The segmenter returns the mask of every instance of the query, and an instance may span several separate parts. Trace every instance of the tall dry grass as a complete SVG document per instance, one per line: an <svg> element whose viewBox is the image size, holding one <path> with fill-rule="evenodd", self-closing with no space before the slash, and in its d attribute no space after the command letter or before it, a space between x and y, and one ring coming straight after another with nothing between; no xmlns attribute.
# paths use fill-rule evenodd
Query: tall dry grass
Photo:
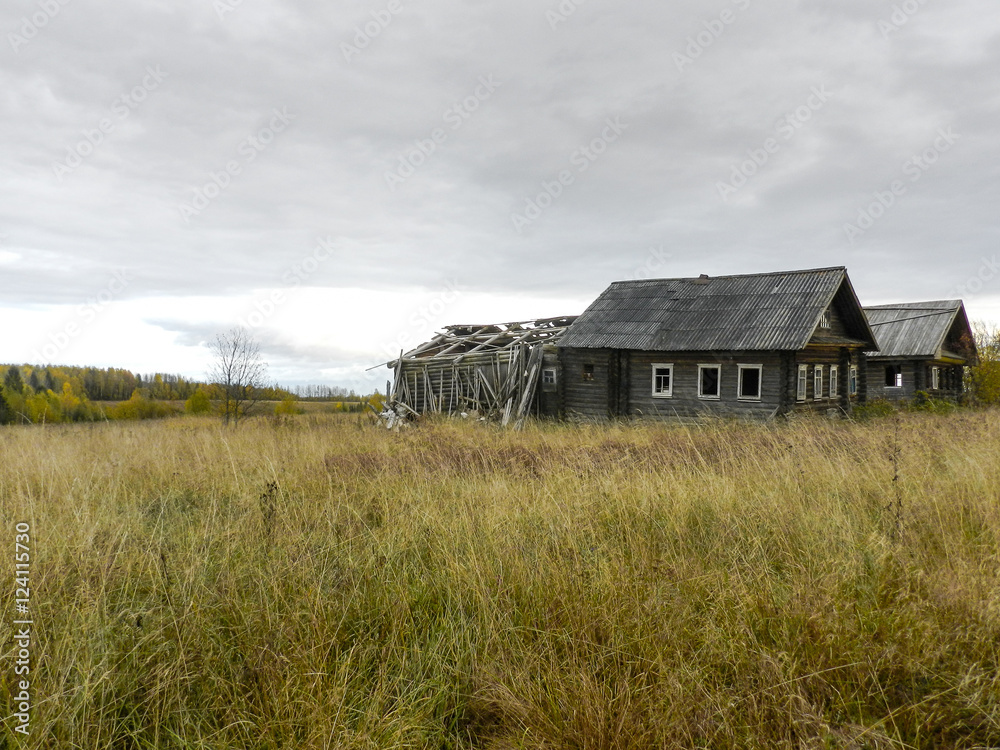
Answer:
<svg viewBox="0 0 1000 750"><path fill-rule="evenodd" d="M12 551L14 521L29 520L35 549L32 589L36 636L32 733L26 744L4 724L9 747L96 748L652 748L964 748L1000 746L1000 415L995 411L947 416L907 415L896 430L892 422L601 426L536 425L518 434L467 423L439 422L394 435L356 421L319 416L253 421L234 431L192 417L156 423L8 428L0 431L0 504ZM13 591L13 551L0 564L7 590ZM3 598L3 628L15 618L11 595Z"/></svg>

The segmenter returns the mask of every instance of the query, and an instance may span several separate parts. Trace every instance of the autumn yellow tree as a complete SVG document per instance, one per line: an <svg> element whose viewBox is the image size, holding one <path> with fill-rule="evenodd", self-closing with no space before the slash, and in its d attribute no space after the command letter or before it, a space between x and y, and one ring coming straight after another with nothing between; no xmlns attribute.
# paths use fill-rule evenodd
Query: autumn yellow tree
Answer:
<svg viewBox="0 0 1000 750"><path fill-rule="evenodd" d="M973 329L979 360L978 364L970 368L970 375L972 391L977 401L984 404L1000 404L1000 329L997 325L980 321L973 323Z"/></svg>

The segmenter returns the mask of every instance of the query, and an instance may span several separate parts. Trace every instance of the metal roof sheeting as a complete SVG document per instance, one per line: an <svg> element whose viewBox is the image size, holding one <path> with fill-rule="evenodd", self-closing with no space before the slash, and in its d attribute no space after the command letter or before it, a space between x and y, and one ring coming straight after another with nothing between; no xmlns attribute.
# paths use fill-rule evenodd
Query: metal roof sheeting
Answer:
<svg viewBox="0 0 1000 750"><path fill-rule="evenodd" d="M864 311L875 334L879 348L878 352L869 352L869 356L884 358L889 357L935 358L939 356L947 335L960 311L965 316L962 300L940 300L864 307Z"/></svg>
<svg viewBox="0 0 1000 750"><path fill-rule="evenodd" d="M845 283L858 311L859 327L868 330L844 267L748 275L615 282L578 318L557 344L562 347L627 349L653 351L710 351L797 350L805 347L816 328L820 317Z"/></svg>

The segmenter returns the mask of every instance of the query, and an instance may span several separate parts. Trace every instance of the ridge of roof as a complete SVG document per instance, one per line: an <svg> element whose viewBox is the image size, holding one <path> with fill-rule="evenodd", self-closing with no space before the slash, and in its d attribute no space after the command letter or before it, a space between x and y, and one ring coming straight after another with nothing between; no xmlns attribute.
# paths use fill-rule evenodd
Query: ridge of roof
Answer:
<svg viewBox="0 0 1000 750"><path fill-rule="evenodd" d="M830 272L846 272L846 266L831 266L818 268L739 274L731 274L714 276L708 275L680 277L665 277L645 279L637 279L613 281L609 286L640 284L653 284L659 282L668 282L687 281L756 278L771 276L780 276L814 274Z"/></svg>

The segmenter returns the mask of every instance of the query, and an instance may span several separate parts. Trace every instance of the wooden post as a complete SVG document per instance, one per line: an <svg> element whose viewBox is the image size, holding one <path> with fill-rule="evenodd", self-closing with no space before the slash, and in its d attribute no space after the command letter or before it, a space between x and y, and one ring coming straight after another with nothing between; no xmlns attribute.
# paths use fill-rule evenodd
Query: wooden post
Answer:
<svg viewBox="0 0 1000 750"><path fill-rule="evenodd" d="M851 353L849 349L845 347L841 347L840 351L838 385L838 402L845 415L850 416L852 412L852 404L850 398L850 379Z"/></svg>
<svg viewBox="0 0 1000 750"><path fill-rule="evenodd" d="M866 353L862 351L858 353L858 383L857 402L864 405L868 400L868 359Z"/></svg>

